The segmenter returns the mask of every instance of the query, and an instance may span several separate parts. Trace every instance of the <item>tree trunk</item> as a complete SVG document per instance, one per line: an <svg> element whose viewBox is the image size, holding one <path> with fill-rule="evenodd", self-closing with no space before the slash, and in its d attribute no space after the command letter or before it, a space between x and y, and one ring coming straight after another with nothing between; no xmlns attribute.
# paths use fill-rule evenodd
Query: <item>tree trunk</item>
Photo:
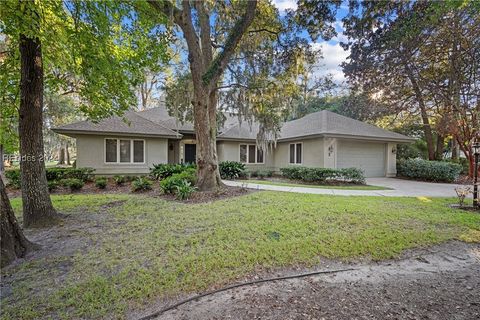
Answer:
<svg viewBox="0 0 480 320"><path fill-rule="evenodd" d="M435 160L442 160L443 158L444 147L445 137L441 135L437 135L437 139L435 155Z"/></svg>
<svg viewBox="0 0 480 320"><path fill-rule="evenodd" d="M197 186L200 191L214 190L222 186L218 165L218 161L216 147L216 100L212 98L213 93L207 94L205 90L198 90L202 92L196 92L195 99L194 109L197 155Z"/></svg>
<svg viewBox="0 0 480 320"><path fill-rule="evenodd" d="M0 175L3 175L5 169L4 166L4 148L3 144L0 144Z"/></svg>
<svg viewBox="0 0 480 320"><path fill-rule="evenodd" d="M429 160L435 160L435 148L434 144L432 131L426 107L421 90L410 67L409 68L408 63L405 63L405 68L407 72L407 75L412 85L418 105L419 105L421 118L423 123L423 129L427 145L428 156Z"/></svg>
<svg viewBox="0 0 480 320"><path fill-rule="evenodd" d="M68 148L68 141L65 145L65 152L66 164L70 166L71 165L70 156Z"/></svg>
<svg viewBox="0 0 480 320"><path fill-rule="evenodd" d="M65 163L65 150L62 143L61 145L60 143L60 147L58 153L58 160L57 164L60 165L64 165Z"/></svg>
<svg viewBox="0 0 480 320"><path fill-rule="evenodd" d="M38 246L28 241L24 235L22 230L18 224L9 200L3 180L0 175L0 266L3 267L9 264L17 258L24 257L29 252L37 248Z"/></svg>
<svg viewBox="0 0 480 320"><path fill-rule="evenodd" d="M455 138L452 138L451 143L451 159L454 160L458 160L458 146L457 142Z"/></svg>
<svg viewBox="0 0 480 320"><path fill-rule="evenodd" d="M43 130L43 67L40 41L21 35L19 44L21 69L20 92L19 125L21 184L23 208L23 222L25 227L40 227L54 224L59 217L52 205L48 190L44 160Z"/></svg>

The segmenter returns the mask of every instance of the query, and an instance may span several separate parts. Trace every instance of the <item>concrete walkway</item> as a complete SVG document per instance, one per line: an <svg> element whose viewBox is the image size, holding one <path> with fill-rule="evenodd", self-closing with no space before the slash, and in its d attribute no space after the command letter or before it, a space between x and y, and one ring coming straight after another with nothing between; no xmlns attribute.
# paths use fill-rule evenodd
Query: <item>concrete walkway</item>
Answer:
<svg viewBox="0 0 480 320"><path fill-rule="evenodd" d="M349 196L377 196L400 197L418 197L422 196L429 197L457 197L454 188L459 185L452 184L420 182L393 178L367 178L367 185L388 187L394 190L360 190L338 189L329 189L305 187L299 187L259 184L253 181L245 183L234 181L224 181L225 184L231 186L239 186L246 185L247 188L265 190L314 194L336 195Z"/></svg>

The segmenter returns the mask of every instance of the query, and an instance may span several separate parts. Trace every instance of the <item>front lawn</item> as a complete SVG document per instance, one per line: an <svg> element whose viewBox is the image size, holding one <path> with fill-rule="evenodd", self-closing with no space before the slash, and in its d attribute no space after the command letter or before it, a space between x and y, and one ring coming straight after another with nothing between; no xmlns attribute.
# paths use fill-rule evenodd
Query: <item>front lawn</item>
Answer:
<svg viewBox="0 0 480 320"><path fill-rule="evenodd" d="M52 197L56 207L68 215L63 224L50 230L28 230L27 235L32 239L43 244L46 249L37 253L35 258L2 271L2 319L73 318L127 318L130 310L138 310L156 299L205 290L213 286L230 283L251 273L300 264L312 267L325 257L347 260L364 257L376 260L398 256L405 249L429 245L452 239L480 241L480 215L448 208L453 199L358 197L342 197L272 192L256 192L248 195L209 203L187 204L166 201L158 198L134 195L62 195ZM20 209L20 199L13 199L13 206Z"/></svg>

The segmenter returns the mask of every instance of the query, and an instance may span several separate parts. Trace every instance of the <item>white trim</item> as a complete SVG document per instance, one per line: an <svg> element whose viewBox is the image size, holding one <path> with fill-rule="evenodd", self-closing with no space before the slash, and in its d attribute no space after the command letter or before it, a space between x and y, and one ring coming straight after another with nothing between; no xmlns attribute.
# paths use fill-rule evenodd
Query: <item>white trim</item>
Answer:
<svg viewBox="0 0 480 320"><path fill-rule="evenodd" d="M263 152L263 161L261 162L257 162L258 152L259 149L256 144L240 143L239 142L238 148L239 152L238 153L238 161L247 165L265 164L265 158L266 154L267 153ZM241 160L240 153L240 146L243 145L247 146L246 155L247 157L246 162L242 162ZM249 162L249 146L255 146L255 162Z"/></svg>
<svg viewBox="0 0 480 320"><path fill-rule="evenodd" d="M104 148L103 152L104 156L104 164L107 165L145 165L146 163L146 140L144 139L138 139L132 138L134 139L123 138L107 137L105 138L104 139ZM106 159L106 141L108 140L116 140L116 162L107 162ZM120 159L120 140L129 140L130 142L130 162L121 162ZM134 162L134 141L142 141L143 143L143 162Z"/></svg>
<svg viewBox="0 0 480 320"><path fill-rule="evenodd" d="M288 161L289 165L302 165L303 163L304 153L303 142L294 142L288 144L288 148L289 152L288 153ZM301 158L299 163L296 161L297 157L297 145L300 144L301 146ZM291 150L290 146L293 145L294 145L294 162L292 163L290 162L291 156Z"/></svg>

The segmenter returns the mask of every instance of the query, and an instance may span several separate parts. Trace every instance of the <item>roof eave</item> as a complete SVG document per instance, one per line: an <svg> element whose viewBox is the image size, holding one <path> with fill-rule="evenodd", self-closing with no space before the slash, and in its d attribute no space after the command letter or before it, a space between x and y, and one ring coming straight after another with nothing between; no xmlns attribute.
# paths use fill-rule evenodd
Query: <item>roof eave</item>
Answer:
<svg viewBox="0 0 480 320"><path fill-rule="evenodd" d="M71 137L75 137L79 135L97 135L106 136L111 135L122 136L145 137L163 138L172 139L182 139L182 134L172 135L161 134L141 133L116 132L114 131L105 131L83 130L64 129L60 128L50 128L53 132Z"/></svg>
<svg viewBox="0 0 480 320"><path fill-rule="evenodd" d="M335 138L344 138L360 140L366 140L386 142L410 143L412 143L418 139L408 137L402 138L380 137L365 136L359 135L337 134L320 133L318 134L314 134L298 136L291 137L285 138L279 138L277 142L285 142L303 139L310 139L322 137Z"/></svg>

